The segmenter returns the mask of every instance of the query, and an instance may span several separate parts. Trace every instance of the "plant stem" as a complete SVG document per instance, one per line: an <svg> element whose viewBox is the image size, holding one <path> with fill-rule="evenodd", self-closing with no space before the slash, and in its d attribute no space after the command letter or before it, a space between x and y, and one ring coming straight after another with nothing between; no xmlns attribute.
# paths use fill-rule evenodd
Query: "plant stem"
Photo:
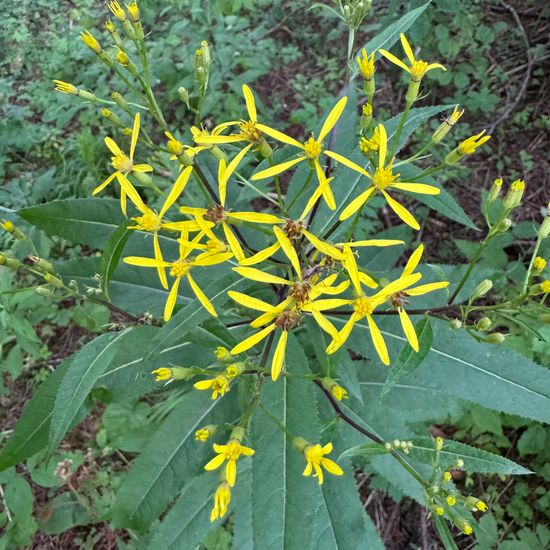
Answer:
<svg viewBox="0 0 550 550"><path fill-rule="evenodd" d="M392 146L388 157L390 164L395 152L405 123L409 112L413 102L407 102L405 108L403 112L397 129L394 137L392 141Z"/></svg>
<svg viewBox="0 0 550 550"><path fill-rule="evenodd" d="M278 174L277 176L276 174L274 177L275 188L276 188L278 204L280 212L286 217L288 214L284 206L282 195L281 187ZM271 156L270 155L269 160L270 166L274 166L273 157Z"/></svg>
<svg viewBox="0 0 550 550"><path fill-rule="evenodd" d="M490 240L486 239L481 242L476 252L468 265L468 268L459 282L455 290L449 299L448 306L452 304L468 279L477 261L481 255L486 246L489 241Z"/></svg>
<svg viewBox="0 0 550 550"><path fill-rule="evenodd" d="M537 256L538 252L542 239L540 236L538 236L532 255L529 265L522 287L522 293L526 293L533 268L534 262Z"/></svg>
<svg viewBox="0 0 550 550"><path fill-rule="evenodd" d="M310 167L310 170L307 177L304 182L298 193L295 197L291 202L291 204L287 207L289 211L292 207L297 201L305 190L311 179L313 172L313 168Z"/></svg>

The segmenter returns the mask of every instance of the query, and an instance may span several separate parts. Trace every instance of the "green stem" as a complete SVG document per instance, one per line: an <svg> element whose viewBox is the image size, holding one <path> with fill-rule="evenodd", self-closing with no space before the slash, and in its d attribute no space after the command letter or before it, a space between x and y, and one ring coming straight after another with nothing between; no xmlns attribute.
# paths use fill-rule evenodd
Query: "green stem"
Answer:
<svg viewBox="0 0 550 550"><path fill-rule="evenodd" d="M292 201L290 205L288 206L288 210L290 210L300 197L302 195L310 181L313 174L314 169L310 167L310 170L306 179L304 183L300 189L298 193Z"/></svg>
<svg viewBox="0 0 550 550"><path fill-rule="evenodd" d="M277 194L277 199L280 212L286 217L288 214L284 206L282 194L281 187L278 175L274 175L274 181L275 185ZM270 156L269 159L270 166L274 166L273 156Z"/></svg>
<svg viewBox="0 0 550 550"><path fill-rule="evenodd" d="M532 273L534 262L537 256L540 245L542 241L541 236L538 236L533 252L527 272L522 286L522 293L526 293Z"/></svg>
<svg viewBox="0 0 550 550"><path fill-rule="evenodd" d="M402 165L410 163L419 158L421 155L429 150L433 144L433 142L431 141L410 157L399 162L394 164L393 166L394 168L399 166Z"/></svg>
<svg viewBox="0 0 550 550"><path fill-rule="evenodd" d="M481 242L476 252L468 265L468 268L459 282L455 290L449 299L448 306L452 304L468 279L477 261L481 255L486 246L490 240L490 238L486 238L485 240Z"/></svg>
<svg viewBox="0 0 550 550"><path fill-rule="evenodd" d="M392 141L392 146L389 155L389 161L391 164L391 159L393 159L401 134L409 112L413 102L407 102L405 108L403 112L395 135Z"/></svg>

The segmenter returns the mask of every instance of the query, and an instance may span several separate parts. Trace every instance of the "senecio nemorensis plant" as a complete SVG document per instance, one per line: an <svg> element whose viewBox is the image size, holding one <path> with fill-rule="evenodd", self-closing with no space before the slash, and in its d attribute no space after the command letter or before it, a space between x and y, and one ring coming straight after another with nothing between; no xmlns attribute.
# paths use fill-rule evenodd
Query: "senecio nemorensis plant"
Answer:
<svg viewBox="0 0 550 550"><path fill-rule="evenodd" d="M194 88L179 88L178 106L190 124L172 124L159 102L138 4L112 2L102 41L85 29L80 38L111 76L112 98L106 99L76 84L55 80L55 89L101 111L112 131L102 137L111 156L109 176L90 190L93 197L73 202L74 242L95 243L104 256L88 277L68 274L37 254L28 263L3 254L0 261L7 267L32 271L38 280L36 291L47 298L104 303L118 322L78 352L59 384L45 444L55 451L92 389L120 384L129 395L152 394L169 403L167 415L143 453L132 462L115 504L114 525L145 533L161 515L161 525L180 521L188 549L194 547L213 522L228 519L259 548L301 548L308 541L323 548L374 548L382 545L360 502L353 475L373 468L426 506L446 547L454 548L453 533L475 534L477 514L489 510L481 494L462 493L453 482L453 470L506 474L529 473L508 459L444 438L415 432L410 428L419 407L443 420L440 400L463 399L505 412L541 419L549 405L536 400L550 387L545 371L502 346L517 322L535 327L549 320L550 280L543 277L547 261L537 255L540 243L550 235L550 216L540 225L534 254L523 267L522 283L486 279L476 263L485 247L512 227L526 184L497 177L480 204L485 219L471 263L459 266L423 265L422 229L429 209L466 226L473 224L442 184L450 166L464 162L491 138L484 130L458 143L451 136L464 111L458 106L415 106L429 94L431 75L447 70L443 63L421 60L404 33L428 5L411 11L357 50L355 32L367 15L371 2L339 2L333 13L347 24L350 38L342 91L328 112L299 139L283 132L281 125L265 116L250 83L230 84L228 93L242 92L242 119L213 121L202 112L217 63L215 46L202 41L194 54ZM408 82L400 115L385 120L377 114L376 88L380 70L391 63L403 71ZM69 238L59 202L26 209L20 216L51 234ZM430 118L447 113L429 140L414 152L402 153L411 135ZM382 208L400 230L398 238L378 231L375 221ZM419 376L426 392L414 402L399 380ZM2 227L20 241L28 240L24 224L5 220ZM132 297L120 293L120 280L133 281ZM431 161L436 147L448 151L441 164ZM412 212L415 200L427 205Z"/></svg>

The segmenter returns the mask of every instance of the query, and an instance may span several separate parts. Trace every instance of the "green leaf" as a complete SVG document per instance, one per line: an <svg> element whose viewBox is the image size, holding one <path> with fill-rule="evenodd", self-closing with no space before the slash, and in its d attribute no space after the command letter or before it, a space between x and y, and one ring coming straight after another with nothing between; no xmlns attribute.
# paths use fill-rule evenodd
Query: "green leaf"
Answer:
<svg viewBox="0 0 550 550"><path fill-rule="evenodd" d="M291 550L303 548L304 540L310 541L310 545L321 550L355 548L359 539L373 549L384 548L360 503L352 473L348 471L340 478L327 473L324 484L320 487L315 478L307 478L301 475L306 464L303 456L295 450L290 439L271 417L284 424L291 433L302 436L312 443L321 443L320 438L321 427L315 405L315 388L310 380L282 377L276 382L264 381L261 398L262 408L256 411L252 424L253 447L262 450L262 458L253 458L252 497L254 547ZM295 339L291 336L287 345L286 365L295 374L307 374L307 359ZM341 520L341 512L344 508L346 512L345 522Z"/></svg>
<svg viewBox="0 0 550 550"><path fill-rule="evenodd" d="M447 322L433 319L431 323L433 331L433 343L425 361L407 378L407 384L432 389L503 412L545 422L550 421L550 371L501 346L479 343L474 340L465 332L450 329ZM387 316L376 318L389 350L390 358L395 358L406 341L398 319ZM379 363L377 356L373 352L367 325L358 323L347 342L347 347L358 353L371 358L374 363ZM338 327L347 321L336 316L328 317Z"/></svg>
<svg viewBox="0 0 550 550"><path fill-rule="evenodd" d="M517 447L521 457L528 454L537 454L543 451L545 447L549 432L549 431L542 426L538 425L530 427L523 433L518 441Z"/></svg>
<svg viewBox="0 0 550 550"><path fill-rule="evenodd" d="M363 46L369 54L376 51L376 58L380 57L378 50L381 49L390 49L399 39L400 33L405 33L428 6L430 3L429 1L419 7L409 11L399 19L386 27L382 32L377 35ZM355 78L359 72L357 71L352 78Z"/></svg>
<svg viewBox="0 0 550 550"><path fill-rule="evenodd" d="M453 537L449 528L446 522L442 517L435 515L434 518L435 524L442 543L444 544L445 550L458 550L458 547L454 541Z"/></svg>
<svg viewBox="0 0 550 550"><path fill-rule="evenodd" d="M443 468L450 468L455 464L457 459L462 459L464 462L464 469L469 472L490 473L506 475L520 475L531 474L531 471L521 466L506 458L487 451L481 450L459 442L451 440L445 440L444 446L440 453L440 462ZM435 455L435 451L432 438L426 437L421 438L417 438L413 440L414 446L410 453L410 457L421 462L431 464Z"/></svg>
<svg viewBox="0 0 550 550"><path fill-rule="evenodd" d="M204 465L212 455L211 445L195 441L194 434L196 430L207 424L221 424L234 416L232 395L228 394L222 399L212 400L209 394L193 390L184 396L158 429L141 455L132 462L131 468L119 489L113 511L113 522L116 527L124 527L145 530L163 511L181 489L191 480L202 472ZM216 484L217 476L211 475L212 487Z"/></svg>
<svg viewBox="0 0 550 550"><path fill-rule="evenodd" d="M51 535L61 533L79 525L85 525L93 520L92 518L74 494L70 492L65 492L56 496L47 503L38 518L40 529L44 534Z"/></svg>
<svg viewBox="0 0 550 550"><path fill-rule="evenodd" d="M126 220L113 232L106 244L101 257L100 266L100 272L102 276L102 289L105 296L109 297L109 282L118 264L127 241L132 232L128 227L133 222L130 220Z"/></svg>
<svg viewBox="0 0 550 550"><path fill-rule="evenodd" d="M383 454L387 454L391 452L391 450L386 449L384 445L377 443L364 443L366 444L359 445L346 450L345 452L340 455L339 460L348 457L352 457L361 456L366 457L374 455Z"/></svg>
<svg viewBox="0 0 550 550"><path fill-rule="evenodd" d="M68 360L59 365L38 388L26 406L11 435L6 444L0 453L0 472L21 462L43 449L47 444L56 396L64 376L70 364Z"/></svg>
<svg viewBox="0 0 550 550"><path fill-rule="evenodd" d="M433 335L429 317L425 317L416 324L415 329L418 338L419 348L418 353L407 343L401 352L396 363L391 368L381 393L381 397L388 393L395 384L405 378L417 368L418 368L429 352L431 348L432 344Z"/></svg>
<svg viewBox="0 0 550 550"><path fill-rule="evenodd" d="M210 511L212 507L212 497L216 484L214 477L205 473L192 480L185 488L170 511L162 521L151 530L152 537L148 547L166 550L186 550L196 547L214 527L210 521Z"/></svg>
<svg viewBox="0 0 550 550"><path fill-rule="evenodd" d="M126 332L103 334L85 345L74 357L60 385L55 402L53 416L51 422L49 448L50 452L56 449L72 424L85 400L99 377L109 365L114 358L121 341Z"/></svg>

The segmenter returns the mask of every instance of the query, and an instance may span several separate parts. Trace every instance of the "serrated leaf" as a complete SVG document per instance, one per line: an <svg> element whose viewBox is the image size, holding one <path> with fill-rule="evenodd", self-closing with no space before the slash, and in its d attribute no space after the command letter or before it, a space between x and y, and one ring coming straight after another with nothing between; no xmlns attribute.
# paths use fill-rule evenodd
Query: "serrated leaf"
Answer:
<svg viewBox="0 0 550 550"><path fill-rule="evenodd" d="M116 333L109 333L101 335L84 346L74 357L60 385L55 402L50 431L50 437L48 447L51 453L56 449L72 424L86 398L99 377L109 365L116 355L117 348L127 331Z"/></svg>
<svg viewBox="0 0 550 550"><path fill-rule="evenodd" d="M216 481L211 475L202 474L191 481L185 488L170 511L162 521L152 529L150 542L148 547L166 550L187 550L195 547L202 541L213 527L209 517L212 506L212 498L216 485Z"/></svg>
<svg viewBox="0 0 550 550"><path fill-rule="evenodd" d="M117 266L126 243L132 231L128 228L132 221L127 219L111 235L106 244L101 257L100 266L100 272L102 276L102 281L101 283L103 292L108 299L109 295L109 282Z"/></svg>
<svg viewBox="0 0 550 550"><path fill-rule="evenodd" d="M206 444L196 441L194 437L195 431L207 424L222 424L234 415L232 393L221 399L213 400L206 393L193 390L178 403L153 436L141 455L132 462L131 468L121 485L113 508L113 522L115 526L145 530L164 510L171 501L186 484L203 471L204 466L213 452L210 444ZM211 478L215 484L215 476Z"/></svg>
<svg viewBox="0 0 550 550"><path fill-rule="evenodd" d="M366 444L359 445L346 450L345 452L340 455L339 460L348 457L352 457L361 456L366 457L381 454L388 454L392 450L386 449L384 445L377 443L364 443Z"/></svg>
<svg viewBox="0 0 550 550"><path fill-rule="evenodd" d="M469 472L489 473L507 475L523 475L532 473L531 471L502 456L455 441L451 440L445 440L444 446L440 453L440 462L443 468L450 468L455 464L457 459L462 459L464 462L464 469ZM427 436L423 438L417 438L413 440L414 446L410 453L411 458L418 461L431 464L435 454L433 440Z"/></svg>
<svg viewBox="0 0 550 550"><path fill-rule="evenodd" d="M389 373L381 393L381 397L388 393L395 384L405 378L419 366L431 349L433 336L429 317L425 317L416 324L415 329L418 338L419 348L418 353L407 343L401 352L395 364L391 366Z"/></svg>
<svg viewBox="0 0 550 550"><path fill-rule="evenodd" d="M500 346L478 343L463 331L452 330L444 320L432 319L433 343L425 360L408 378L407 383L435 390L499 411L545 422L550 421L550 371ZM406 341L398 319L387 316L376 318L389 350L390 358L395 358ZM367 326L359 322L347 342L347 347L371 359L374 363L379 364L378 358L373 354ZM334 316L328 316L337 327L342 325L346 320Z"/></svg>
<svg viewBox="0 0 550 550"><path fill-rule="evenodd" d="M0 472L22 462L44 448L47 444L56 396L60 385L70 364L70 360L66 360L38 387L31 399L27 404L10 437L0 453Z"/></svg>
<svg viewBox="0 0 550 550"><path fill-rule="evenodd" d="M434 516L435 525L441 540L446 550L458 550L458 547L454 541L450 530L445 520L441 516Z"/></svg>

